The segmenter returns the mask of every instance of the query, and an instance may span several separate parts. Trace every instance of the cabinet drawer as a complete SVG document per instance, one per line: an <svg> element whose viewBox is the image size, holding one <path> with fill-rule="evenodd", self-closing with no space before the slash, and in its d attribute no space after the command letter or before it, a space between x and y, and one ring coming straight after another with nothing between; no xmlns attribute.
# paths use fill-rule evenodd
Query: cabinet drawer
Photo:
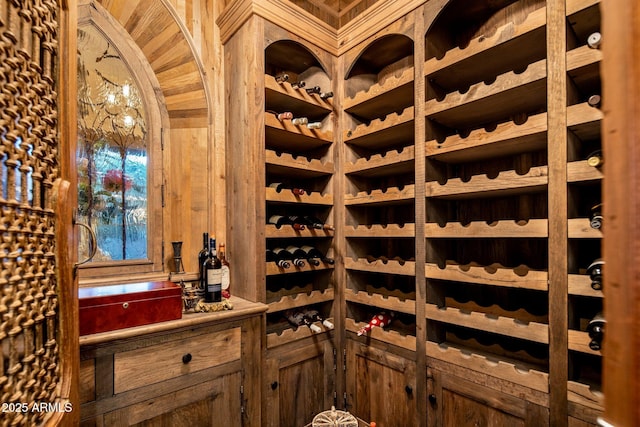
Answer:
<svg viewBox="0 0 640 427"><path fill-rule="evenodd" d="M116 354L114 358L114 394L178 377L240 359L241 353L241 327L221 331L196 335L186 338L167 342Z"/></svg>

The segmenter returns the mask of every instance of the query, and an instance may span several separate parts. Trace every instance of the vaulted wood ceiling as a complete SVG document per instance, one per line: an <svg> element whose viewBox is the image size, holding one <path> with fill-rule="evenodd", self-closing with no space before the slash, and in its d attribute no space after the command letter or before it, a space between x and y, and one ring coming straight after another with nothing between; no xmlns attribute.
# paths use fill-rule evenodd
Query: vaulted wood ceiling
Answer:
<svg viewBox="0 0 640 427"><path fill-rule="evenodd" d="M290 1L323 21L335 28L340 28L371 6L381 0L288 0Z"/></svg>

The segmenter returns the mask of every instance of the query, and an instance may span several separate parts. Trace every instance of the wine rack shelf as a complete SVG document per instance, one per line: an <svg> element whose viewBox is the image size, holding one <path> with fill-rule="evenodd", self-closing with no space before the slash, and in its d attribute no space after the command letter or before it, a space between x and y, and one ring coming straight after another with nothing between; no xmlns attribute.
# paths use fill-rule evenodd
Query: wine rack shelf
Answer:
<svg viewBox="0 0 640 427"><path fill-rule="evenodd" d="M393 329L386 329L375 327L362 339L373 339L402 348L412 351L415 351L416 347L416 340L415 336L404 334ZM346 331L356 334L362 327L366 325L366 322L359 322L349 318L347 318L345 322Z"/></svg>
<svg viewBox="0 0 640 427"><path fill-rule="evenodd" d="M360 192L354 195L350 194L345 195L345 205L383 204L394 203L405 201L413 201L415 197L414 192L416 187L412 184L404 186L402 189L395 187L386 189L386 191L378 189L367 192L366 191Z"/></svg>
<svg viewBox="0 0 640 427"><path fill-rule="evenodd" d="M415 276L415 261L406 261L402 263L396 260L389 260L385 262L382 260L376 260L371 262L366 259L359 259L355 260L351 258L345 258L344 262L346 270L353 270L378 273L392 274L410 276Z"/></svg>
<svg viewBox="0 0 640 427"><path fill-rule="evenodd" d="M360 158L353 162L345 163L344 168L345 174L356 174L360 176L368 176L375 175L377 176L411 172L413 169L415 158L415 146L409 146L398 150L389 151L383 154L375 154L368 158Z"/></svg>
<svg viewBox="0 0 640 427"><path fill-rule="evenodd" d="M315 238L326 237L333 237L334 233L332 230L323 230L311 228L306 228L303 230L297 230L290 226L286 225L278 229L275 225L267 224L265 227L265 238L290 238L311 237Z"/></svg>
<svg viewBox="0 0 640 427"><path fill-rule="evenodd" d="M470 128L486 123L490 123L510 116L512 112L536 111L542 109L546 102L546 60L541 60L528 66L526 70L520 74L511 72L498 76L492 84L487 84L483 82L472 85L465 93L452 92L445 96L443 100L433 99L426 102L425 110L429 119L434 120L452 129L458 129L463 127Z"/></svg>
<svg viewBox="0 0 640 427"><path fill-rule="evenodd" d="M604 395L598 387L592 387L589 385L574 381L568 381L568 400L571 402L577 403L584 406L595 409L599 411L603 411L604 405Z"/></svg>
<svg viewBox="0 0 640 427"><path fill-rule="evenodd" d="M447 343L443 343L427 342L426 353L428 357L433 358L479 372L483 372L493 377L499 378L545 393L549 391L548 380L549 374L541 370L534 365L530 365L507 357L496 358L495 353L482 352L476 349L471 349L464 347L459 347L453 344Z"/></svg>
<svg viewBox="0 0 640 427"><path fill-rule="evenodd" d="M318 335L312 331L309 327L304 326L293 329L286 321L281 323L268 325L266 338L267 340L267 349L274 348L289 343ZM314 322L312 323L322 329L323 333L332 331L326 327L320 322ZM329 318L328 321L334 322L333 318Z"/></svg>
<svg viewBox="0 0 640 427"><path fill-rule="evenodd" d="M442 226L435 223L427 223L425 226L425 235L429 238L477 238L481 237L496 238L508 237L531 238L544 238L548 236L548 221L545 219L533 219L526 221L496 221L489 223L482 221L477 221L466 224L456 223L447 223Z"/></svg>
<svg viewBox="0 0 640 427"><path fill-rule="evenodd" d="M568 294L571 295L581 296L598 297L602 298L604 294L602 290L594 290L591 285L591 281L588 275L582 274L570 274L568 278Z"/></svg>
<svg viewBox="0 0 640 427"><path fill-rule="evenodd" d="M478 129L471 131L467 138L456 135L449 136L441 142L434 140L426 141L426 153L427 157L449 163L458 163L473 160L478 160L530 151L536 151L545 147L546 143L547 119L547 113L539 113L526 118L526 122L519 124L512 121L498 124L493 130Z"/></svg>
<svg viewBox="0 0 640 427"><path fill-rule="evenodd" d="M600 356L602 352L593 350L589 347L589 343L591 340L587 332L575 330L568 330L568 339L569 349L574 351L578 351L584 353L592 354Z"/></svg>
<svg viewBox="0 0 640 427"><path fill-rule="evenodd" d="M426 197L453 198L460 198L483 197L513 194L521 194L525 192L537 192L546 190L548 182L546 165L538 167L533 167L525 174L519 174L515 171L503 171L493 178L486 175L476 175L472 177L466 182L459 178L448 179L446 183L442 184L436 181L426 182Z"/></svg>
<svg viewBox="0 0 640 427"><path fill-rule="evenodd" d="M317 93L309 94L305 89L296 89L288 82L278 83L274 77L267 74L264 81L265 87L265 94L268 106L277 106L283 111L298 111L302 110L311 117L325 116L333 111L333 104L331 99L322 99Z"/></svg>
<svg viewBox="0 0 640 427"><path fill-rule="evenodd" d="M415 224L390 224L384 225L376 224L374 225L362 225L346 226L344 227L345 237L368 237L372 238L395 237L414 237L415 233Z"/></svg>
<svg viewBox="0 0 640 427"><path fill-rule="evenodd" d="M427 319L442 322L493 333L541 343L548 344L548 325L535 322L523 322L513 318L488 315L484 313L474 312L467 313L460 309L448 307L440 308L436 305L432 304L426 304L425 310Z"/></svg>
<svg viewBox="0 0 640 427"><path fill-rule="evenodd" d="M603 234L601 229L595 229L590 226L590 220L587 218L574 218L568 220L568 237L572 239L579 238L602 238Z"/></svg>
<svg viewBox="0 0 640 427"><path fill-rule="evenodd" d="M333 289L327 289L323 291L315 290L306 293L304 288L293 288L293 291L297 291L299 292L286 295L282 295L282 293L273 293L267 292L268 313L272 313L280 311L288 310L325 302L332 301L334 297L334 293Z"/></svg>
<svg viewBox="0 0 640 427"><path fill-rule="evenodd" d="M386 112L388 113L401 111L413 104L414 82L414 70L412 66L403 71L401 75L397 77L393 76L388 78L381 84L377 83L368 88L368 90L359 92L353 96L344 100L343 108L350 114L363 118L374 119L379 117L381 112Z"/></svg>
<svg viewBox="0 0 640 427"><path fill-rule="evenodd" d="M449 88L470 82L476 82L494 76L497 70L516 69L529 64L533 58L542 59L545 55L546 8L542 8L530 13L522 23L516 24L510 22L497 29L493 34L480 36L470 41L468 45L463 48L457 47L446 52L442 58L433 57L427 60L424 65L424 74L428 76L429 81L443 88ZM521 45L527 45L531 49L523 50Z"/></svg>
<svg viewBox="0 0 640 427"><path fill-rule="evenodd" d="M600 181L603 176L601 169L593 167L588 165L586 160L581 161L571 162L567 164L567 182L574 183L572 182L577 182Z"/></svg>
<svg viewBox="0 0 640 427"><path fill-rule="evenodd" d="M397 312L401 312L415 315L415 300L402 299L402 297L391 295L383 295L379 293L370 293L363 291L356 291L348 289L346 291L345 297L347 301L373 306Z"/></svg>
<svg viewBox="0 0 640 427"><path fill-rule="evenodd" d="M412 106L404 109L402 113L392 113L380 119L374 119L368 124L361 124L355 127L355 129L344 131L344 141L349 144L371 149L375 149L391 145L397 145L399 141L412 140L414 133L414 109Z"/></svg>
<svg viewBox="0 0 640 427"><path fill-rule="evenodd" d="M331 132L315 129L310 129L305 125L299 126L292 124L291 120L280 121L273 113L266 112L265 117L266 133L270 148L279 148L295 152L304 150L308 150L332 143L333 136Z"/></svg>
<svg viewBox="0 0 640 427"><path fill-rule="evenodd" d="M279 174L289 174L300 177L314 177L326 175L330 175L334 173L334 163L329 161L323 162L317 159L308 159L302 156L297 156L287 153L278 153L272 150L267 149L265 156L266 167L269 172Z"/></svg>
<svg viewBox="0 0 640 427"><path fill-rule="evenodd" d="M473 283L496 286L544 291L548 291L548 272L533 270L525 266L521 266L516 268L506 268L498 264L483 266L470 264L464 265L448 262L444 268L440 268L437 264L427 263L425 269L426 278L469 283Z"/></svg>
<svg viewBox="0 0 640 427"><path fill-rule="evenodd" d="M269 262L271 263L267 263L266 270L266 275L268 276L286 274L292 274L306 272L311 272L325 270L333 269L333 265L328 264L324 263L318 266L314 266L307 263L301 267L292 266L288 268L284 268L278 267L275 263Z"/></svg>
<svg viewBox="0 0 640 427"><path fill-rule="evenodd" d="M330 194L322 194L318 192L313 192L309 194L297 195L290 191L284 190L278 193L275 188L267 187L265 198L267 202L296 203L323 205L329 206L333 205L333 196Z"/></svg>

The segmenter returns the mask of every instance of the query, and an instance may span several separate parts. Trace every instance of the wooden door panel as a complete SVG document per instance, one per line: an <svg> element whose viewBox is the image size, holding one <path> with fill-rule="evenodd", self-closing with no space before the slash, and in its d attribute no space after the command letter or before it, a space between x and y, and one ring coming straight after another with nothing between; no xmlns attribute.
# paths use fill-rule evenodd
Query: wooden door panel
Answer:
<svg viewBox="0 0 640 427"><path fill-rule="evenodd" d="M324 357L321 355L280 369L279 378L280 427L297 427L310 423L315 415L325 410L324 403Z"/></svg>

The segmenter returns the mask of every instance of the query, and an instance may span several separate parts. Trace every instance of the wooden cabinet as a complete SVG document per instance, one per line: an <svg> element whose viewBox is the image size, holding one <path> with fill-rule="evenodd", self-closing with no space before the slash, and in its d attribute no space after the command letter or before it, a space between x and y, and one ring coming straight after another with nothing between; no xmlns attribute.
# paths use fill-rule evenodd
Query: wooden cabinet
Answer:
<svg viewBox="0 0 640 427"><path fill-rule="evenodd" d="M494 380L489 376L480 372L456 368L457 372L447 372L448 368L443 364L445 370L429 368L427 372L428 405L429 409L428 426L449 426L453 427L470 426L549 426L549 412L547 398L547 394L514 385L498 380Z"/></svg>
<svg viewBox="0 0 640 427"><path fill-rule="evenodd" d="M375 422L379 425L394 426L406 426L419 425L417 418L417 409L418 403L415 391L418 384L416 376L416 365L410 354L398 355L398 350L390 351L388 347L376 346L365 344L348 339L346 353L346 364L347 392L345 405L348 411L360 418Z"/></svg>
<svg viewBox="0 0 640 427"><path fill-rule="evenodd" d="M383 7L372 6L373 23L365 30L355 24L337 33L334 47L319 49L310 40L322 38L305 34L262 10L227 34L228 63L252 57L256 66L245 75L228 77L228 98L248 87L256 88L247 98L229 105L228 117L256 121L250 130L236 126L227 128L227 141L233 141L228 159L229 192L239 199L230 203L233 247L261 257L265 249L285 241L318 240L338 261L329 271L297 271L292 274L259 265L237 274L251 274L243 296L269 303L267 347L270 351L312 338L310 332L288 327L280 314L290 308L316 306L338 326L331 336L338 352L347 350L346 371L336 370L335 390L360 417L398 425L396 409L376 400L365 378L372 373L399 381L409 371L414 377L406 425L465 425L459 417L468 412L468 422L565 425L568 421L594 423L602 408L600 351L589 348L588 321L601 310L605 291L592 288L587 268L599 256L603 230L590 226L591 207L601 202L602 170L587 163L588 154L600 148L602 111L589 98L600 93L601 50L587 41L600 30L600 0L537 0L491 1L433 0L419 5L397 2L405 14L384 20L375 14ZM285 51L320 69L336 94L329 109L274 78L289 67ZM310 209L336 226L328 235L314 236L262 227L267 215L280 209ZM320 116L324 127L334 118L333 127L313 135L278 122L262 108L270 109L296 108ZM320 194L299 198L262 192L271 178L310 183ZM376 312L394 312L392 324L359 337L355 334ZM434 386L439 406L434 409L428 399ZM267 15L288 30L262 20ZM406 397L405 384L393 394Z"/></svg>
<svg viewBox="0 0 640 427"><path fill-rule="evenodd" d="M181 320L81 337L81 425L211 425L216 420L222 420L229 426L260 425L260 335L264 306L233 298L236 307L231 311L213 314L186 314Z"/></svg>

